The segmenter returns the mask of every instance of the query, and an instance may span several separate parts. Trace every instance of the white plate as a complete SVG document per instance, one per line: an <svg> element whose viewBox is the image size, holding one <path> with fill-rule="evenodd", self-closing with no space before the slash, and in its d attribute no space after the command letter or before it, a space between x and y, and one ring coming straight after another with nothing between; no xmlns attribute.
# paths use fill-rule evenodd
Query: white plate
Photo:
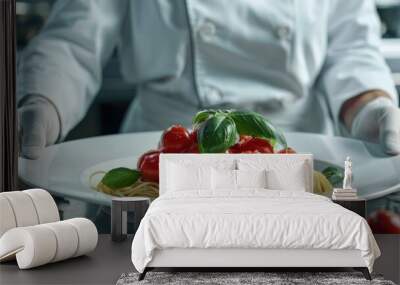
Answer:
<svg viewBox="0 0 400 285"><path fill-rule="evenodd" d="M156 147L162 132L145 132L143 133L123 134L97 137L67 142L52 146L47 148L44 155L40 159L35 161L23 159L19 159L19 175L22 181L34 187L40 187L48 190L56 195L64 196L104 205L110 205L111 201L110 196L105 194L94 191L90 188L89 179L90 175L98 170L107 170L122 166L135 168L138 157L144 152ZM299 133L286 133L288 144L299 152L313 154L318 167L318 161L338 166L342 166L346 156L352 156L355 185L359 191L359 195L368 199L375 199L400 190L400 156L393 157L384 155L377 145L369 144L356 140L315 134Z"/></svg>
<svg viewBox="0 0 400 285"><path fill-rule="evenodd" d="M92 188L99 183L104 174L98 172L107 172L112 169L119 167L124 167L134 169L136 168L137 162L140 156L130 156L124 158L111 160L100 163L90 167L84 170L81 175L80 179L82 184L86 187Z"/></svg>

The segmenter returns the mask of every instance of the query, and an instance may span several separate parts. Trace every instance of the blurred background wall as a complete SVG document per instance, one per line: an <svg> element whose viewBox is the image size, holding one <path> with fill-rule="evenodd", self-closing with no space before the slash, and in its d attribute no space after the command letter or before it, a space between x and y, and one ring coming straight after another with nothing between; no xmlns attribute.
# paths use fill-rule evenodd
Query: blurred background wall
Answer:
<svg viewBox="0 0 400 285"><path fill-rule="evenodd" d="M117 133L124 114L135 94L134 86L129 85L122 80L119 70L119 63L115 52L113 56L109 61L104 68L103 77L103 85L99 94L91 106L85 118L71 131L66 140L69 140L107 134ZM381 18L383 42L382 49L386 59L393 72L393 76L396 82L398 91L400 94L400 0L376 0L377 8L379 14ZM23 49L29 42L40 30L50 12L52 4L57 0L18 0L16 8L17 18L17 40L18 50Z"/></svg>

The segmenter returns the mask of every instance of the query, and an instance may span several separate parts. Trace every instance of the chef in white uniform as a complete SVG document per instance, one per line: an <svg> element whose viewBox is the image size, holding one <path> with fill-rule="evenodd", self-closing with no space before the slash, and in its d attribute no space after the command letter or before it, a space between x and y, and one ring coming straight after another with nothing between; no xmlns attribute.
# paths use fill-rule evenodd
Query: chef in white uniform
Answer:
<svg viewBox="0 0 400 285"><path fill-rule="evenodd" d="M102 68L117 47L123 78L137 87L136 98L132 101L121 128L122 133L163 129L176 122L190 127L192 117L197 111L207 108L226 108L249 109L262 113L271 121L286 131L347 134L357 138L379 142L387 153L400 154L400 115L398 100L390 72L380 52L380 26L373 0L284 0L280 1L212 0L151 0L145 1L111 0L58 0L44 28L22 53L18 65L18 97L21 149L22 156L34 159L39 157L45 146L61 141L82 118L102 85Z"/></svg>

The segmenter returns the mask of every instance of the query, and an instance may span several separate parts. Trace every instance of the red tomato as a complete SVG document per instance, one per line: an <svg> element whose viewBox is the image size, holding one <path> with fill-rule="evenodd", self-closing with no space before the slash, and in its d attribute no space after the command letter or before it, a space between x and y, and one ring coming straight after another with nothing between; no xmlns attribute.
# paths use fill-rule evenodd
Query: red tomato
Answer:
<svg viewBox="0 0 400 285"><path fill-rule="evenodd" d="M259 138L254 138L248 139L246 138L244 142L239 146L240 152L241 153L273 153L273 148L272 146L267 140Z"/></svg>
<svg viewBox="0 0 400 285"><path fill-rule="evenodd" d="M164 152L172 152L170 153L182 152L191 144L191 140L187 129L180 125L174 125L163 132L160 143L160 147L163 151Z"/></svg>
<svg viewBox="0 0 400 285"><path fill-rule="evenodd" d="M185 152L186 153L200 153L198 146L198 144L196 143L192 144Z"/></svg>
<svg viewBox="0 0 400 285"><path fill-rule="evenodd" d="M242 145L243 145L247 142L253 138L250 136L245 135L241 135L238 143L237 143L228 149L228 153L241 153L241 149Z"/></svg>
<svg viewBox="0 0 400 285"><path fill-rule="evenodd" d="M296 152L295 150L289 147L288 148L280 150L279 152L278 150L278 153L283 154L295 154Z"/></svg>
<svg viewBox="0 0 400 285"><path fill-rule="evenodd" d="M256 150L248 150L240 152L243 153L249 153L247 154L261 153L260 151Z"/></svg>
<svg viewBox="0 0 400 285"><path fill-rule="evenodd" d="M194 130L189 134L190 140L192 144L197 143L197 131L196 129Z"/></svg>
<svg viewBox="0 0 400 285"><path fill-rule="evenodd" d="M241 135L240 137L239 144L243 144L251 140L253 137L248 135Z"/></svg>
<svg viewBox="0 0 400 285"><path fill-rule="evenodd" d="M138 168L141 173L141 178L143 181L152 182L157 182L158 184L159 178L159 159L160 151L152 151L143 155L139 162Z"/></svg>
<svg viewBox="0 0 400 285"><path fill-rule="evenodd" d="M142 164L144 158L149 155L156 153L160 153L160 151L158 150L152 150L148 151L146 153L142 154L137 163L137 169L140 169L141 165L141 162Z"/></svg>
<svg viewBox="0 0 400 285"><path fill-rule="evenodd" d="M226 151L229 153L239 153L239 150L237 146L235 145L231 147Z"/></svg>
<svg viewBox="0 0 400 285"><path fill-rule="evenodd" d="M378 210L370 215L368 219L368 222L373 232L373 233L380 234L400 234L400 215L390 211L386 210Z"/></svg>

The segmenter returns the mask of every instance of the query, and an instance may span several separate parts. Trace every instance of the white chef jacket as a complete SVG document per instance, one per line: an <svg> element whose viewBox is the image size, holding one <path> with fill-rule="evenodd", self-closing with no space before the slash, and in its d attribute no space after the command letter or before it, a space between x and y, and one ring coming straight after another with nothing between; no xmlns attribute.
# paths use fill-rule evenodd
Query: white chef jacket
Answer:
<svg viewBox="0 0 400 285"><path fill-rule="evenodd" d="M102 84L102 68L117 46L123 78L137 87L137 93L126 115L122 128L126 132L163 129L176 122L189 126L193 115L199 110L206 108L224 108L249 109L262 113L271 121L285 130L332 133L334 121L337 125L341 106L345 100L371 89L380 89L392 96L396 103L398 99L388 67L379 51L380 41L380 26L373 0L217 0L146 0L139 1L117 0L58 0L44 28L22 53L18 66L18 95L20 99L27 94L39 94L45 96L54 103L60 113L63 137L81 120Z"/></svg>

